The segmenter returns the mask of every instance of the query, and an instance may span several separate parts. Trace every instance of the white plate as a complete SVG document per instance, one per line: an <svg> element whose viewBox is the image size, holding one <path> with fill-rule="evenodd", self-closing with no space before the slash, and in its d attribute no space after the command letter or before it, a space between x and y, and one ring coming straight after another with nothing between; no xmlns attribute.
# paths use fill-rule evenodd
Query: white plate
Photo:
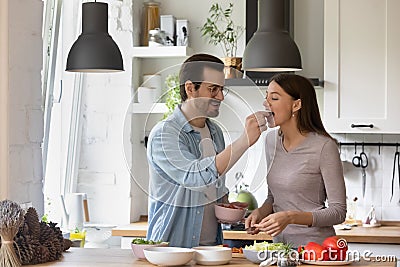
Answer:
<svg viewBox="0 0 400 267"><path fill-rule="evenodd" d="M301 260L302 263L314 265L334 266L347 265L348 265L355 261L354 258L350 258L350 256L348 260L340 261L321 261L305 260Z"/></svg>
<svg viewBox="0 0 400 267"><path fill-rule="evenodd" d="M379 223L375 224L363 224L362 227L372 228L376 227L380 227L382 225Z"/></svg>

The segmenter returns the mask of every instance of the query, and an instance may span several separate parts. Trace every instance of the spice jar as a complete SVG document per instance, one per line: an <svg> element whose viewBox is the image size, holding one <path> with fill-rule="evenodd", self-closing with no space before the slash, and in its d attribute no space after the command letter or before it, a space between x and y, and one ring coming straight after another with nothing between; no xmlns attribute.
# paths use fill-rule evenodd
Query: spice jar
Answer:
<svg viewBox="0 0 400 267"><path fill-rule="evenodd" d="M156 28L160 28L160 3L156 2L144 2L143 5L143 20L142 41L142 45L144 46L148 46L149 31L154 29Z"/></svg>

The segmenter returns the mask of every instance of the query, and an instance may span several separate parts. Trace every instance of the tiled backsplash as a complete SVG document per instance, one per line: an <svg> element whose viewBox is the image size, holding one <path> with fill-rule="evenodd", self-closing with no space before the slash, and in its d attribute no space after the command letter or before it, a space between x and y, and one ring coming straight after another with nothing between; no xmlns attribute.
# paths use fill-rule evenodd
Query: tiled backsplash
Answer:
<svg viewBox="0 0 400 267"><path fill-rule="evenodd" d="M366 190L364 199L362 196L362 182L361 169L357 168L352 165L352 159L355 154L355 148L351 146L341 147L341 157L343 164L347 195L350 200L357 196L357 219L363 219L373 204L375 208L377 219L384 220L400 220L400 189L398 172L396 167L394 186L394 192L392 200L390 202L392 186L394 155L397 147L381 147L379 152L379 147L365 146L364 151L367 155L370 163L366 169ZM358 134L338 134L333 136L340 142L375 142L400 143L400 135ZM361 146L357 146L357 155L362 151Z"/></svg>

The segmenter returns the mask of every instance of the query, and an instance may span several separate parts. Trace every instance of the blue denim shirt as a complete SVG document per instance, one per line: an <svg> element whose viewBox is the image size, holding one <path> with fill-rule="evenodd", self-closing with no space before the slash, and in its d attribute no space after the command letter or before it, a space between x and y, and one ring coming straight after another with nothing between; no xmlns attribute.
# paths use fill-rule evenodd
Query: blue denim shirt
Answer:
<svg viewBox="0 0 400 267"><path fill-rule="evenodd" d="M225 176L219 176L215 164L215 156L202 158L199 147L201 139L200 133L194 130L181 111L179 105L171 116L157 124L150 133L147 151L150 178L149 187L148 228L147 239L156 241L160 240L170 242L170 246L189 247L199 246L204 210L204 205L210 202L203 192L208 186L216 186L218 202L228 191L225 185ZM212 120L206 119L217 154L225 148L224 138L221 129ZM219 226L215 244L222 244L222 233Z"/></svg>

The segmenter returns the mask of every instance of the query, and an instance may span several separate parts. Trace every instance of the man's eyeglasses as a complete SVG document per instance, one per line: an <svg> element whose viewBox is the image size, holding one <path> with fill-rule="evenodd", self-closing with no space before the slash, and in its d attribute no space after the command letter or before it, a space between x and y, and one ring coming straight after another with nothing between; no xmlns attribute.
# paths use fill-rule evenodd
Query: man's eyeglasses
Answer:
<svg viewBox="0 0 400 267"><path fill-rule="evenodd" d="M228 94L229 90L227 87L216 85L209 85L211 86L207 86L208 90L209 90L212 97L213 97L217 96L220 91L222 92L223 96L226 96Z"/></svg>

